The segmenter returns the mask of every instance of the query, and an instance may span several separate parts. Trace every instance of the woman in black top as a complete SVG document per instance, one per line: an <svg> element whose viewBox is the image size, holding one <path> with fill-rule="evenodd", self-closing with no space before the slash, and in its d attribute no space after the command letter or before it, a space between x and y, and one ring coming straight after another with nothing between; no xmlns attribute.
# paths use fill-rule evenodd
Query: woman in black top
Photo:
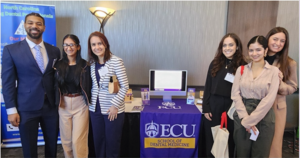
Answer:
<svg viewBox="0 0 300 158"><path fill-rule="evenodd" d="M64 37L63 42L63 58L54 65L54 69L56 69L55 77L56 81L55 85L56 91L56 103L59 107L59 119L60 135L65 157L75 157L88 158L88 140L89 118L89 113L88 106L90 101L91 95L91 89L90 66L88 66L86 61L81 58L81 48L79 40L77 36L69 34Z"/></svg>
<svg viewBox="0 0 300 158"><path fill-rule="evenodd" d="M212 135L211 128L215 126L220 125L221 119L221 114L228 111L232 103L231 96L231 92L232 84L233 80L228 80L226 76L230 75L235 75L237 68L241 65L245 65L246 63L243 58L242 49L242 44L238 36L233 33L227 33L222 39L219 44L216 55L214 59L211 63L208 70L205 86L204 92L203 105L203 113L205 117L202 120L202 127L201 131L204 132L205 144L205 149L206 157L214 157L211 153L211 149L213 145L213 139ZM230 134L228 143L229 149L229 157L233 157L234 152L233 129L233 121L227 115L228 126L228 130Z"/></svg>

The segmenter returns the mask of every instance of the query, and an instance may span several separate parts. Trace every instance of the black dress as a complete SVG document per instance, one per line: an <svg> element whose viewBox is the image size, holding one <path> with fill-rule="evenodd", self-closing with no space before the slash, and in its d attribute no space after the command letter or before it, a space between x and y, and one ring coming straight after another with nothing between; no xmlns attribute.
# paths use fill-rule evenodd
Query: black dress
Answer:
<svg viewBox="0 0 300 158"><path fill-rule="evenodd" d="M213 65L211 61L207 75L204 92L203 103L203 115L201 123L201 133L200 142L199 146L201 146L199 152L200 157L215 157L211 153L211 149L213 145L213 139L212 135L211 128L215 126L220 125L221 119L221 114L228 111L232 103L231 97L231 93L232 83L225 80L226 73L232 73L232 68L229 67L232 60L226 59L225 63L219 71L217 72L215 77L212 77L211 70ZM233 139L234 123L227 115L227 119L229 135L228 148L229 146L229 157L234 157L234 147L235 147ZM211 116L212 121L207 120L204 115L204 113L212 113L212 118Z"/></svg>

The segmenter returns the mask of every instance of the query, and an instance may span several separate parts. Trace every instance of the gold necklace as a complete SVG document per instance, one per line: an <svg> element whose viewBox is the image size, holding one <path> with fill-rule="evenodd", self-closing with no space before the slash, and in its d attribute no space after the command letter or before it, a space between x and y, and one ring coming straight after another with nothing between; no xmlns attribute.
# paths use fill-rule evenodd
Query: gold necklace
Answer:
<svg viewBox="0 0 300 158"><path fill-rule="evenodd" d="M227 69L227 66L232 62L229 61L228 65L227 63L227 59L226 61L226 64L225 69Z"/></svg>

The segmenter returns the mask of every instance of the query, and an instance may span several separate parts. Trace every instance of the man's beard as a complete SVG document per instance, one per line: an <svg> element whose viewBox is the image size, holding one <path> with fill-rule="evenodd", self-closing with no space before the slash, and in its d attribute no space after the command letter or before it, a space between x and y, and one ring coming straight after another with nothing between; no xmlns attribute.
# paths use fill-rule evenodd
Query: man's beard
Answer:
<svg viewBox="0 0 300 158"><path fill-rule="evenodd" d="M38 31L40 33L36 35L31 34L30 31L33 30L33 29L29 29L29 31L26 30L28 36L32 38L33 39L38 39L42 36L43 32L44 31L42 31L35 29L34 30Z"/></svg>

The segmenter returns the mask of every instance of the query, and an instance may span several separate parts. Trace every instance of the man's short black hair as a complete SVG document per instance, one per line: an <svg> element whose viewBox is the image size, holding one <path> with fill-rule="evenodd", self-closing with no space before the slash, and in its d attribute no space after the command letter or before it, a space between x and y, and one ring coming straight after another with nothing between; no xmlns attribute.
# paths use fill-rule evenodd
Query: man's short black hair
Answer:
<svg viewBox="0 0 300 158"><path fill-rule="evenodd" d="M25 22L26 24L27 17L30 16L34 16L42 18L44 26L45 26L45 21L43 17L38 13L33 12L28 14L25 16Z"/></svg>

